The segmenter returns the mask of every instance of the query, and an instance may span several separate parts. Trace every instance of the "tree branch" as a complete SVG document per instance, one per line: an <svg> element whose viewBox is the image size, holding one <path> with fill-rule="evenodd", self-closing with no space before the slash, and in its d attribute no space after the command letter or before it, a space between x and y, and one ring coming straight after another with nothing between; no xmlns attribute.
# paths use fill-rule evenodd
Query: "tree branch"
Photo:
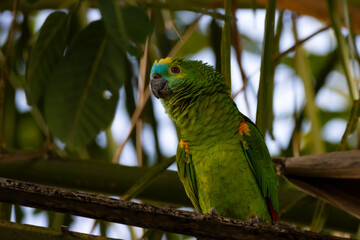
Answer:
<svg viewBox="0 0 360 240"><path fill-rule="evenodd" d="M319 198L359 218L360 218L360 193L357 187L354 186L360 186L360 150L351 150L353 151L336 152L314 155L305 156L294 158L281 158L273 159L278 174L282 175L289 181L304 191L317 198Z"/></svg>
<svg viewBox="0 0 360 240"><path fill-rule="evenodd" d="M87 240L115 240L114 238L110 238L99 236L86 234L78 233L71 231L69 231L67 227L61 227L61 229L57 229L41 227L24 224L21 224L0 220L0 235L2 239L24 239L25 235L27 240Z"/></svg>
<svg viewBox="0 0 360 240"><path fill-rule="evenodd" d="M334 152L328 153L303 156L299 157L285 158L274 158L273 161L277 169L277 173L280 175L289 176L301 176L306 177L329 178L356 179L360 179L360 150L350 150L352 151Z"/></svg>
<svg viewBox="0 0 360 240"><path fill-rule="evenodd" d="M144 167L130 167L103 163L93 160L58 158L51 157L50 159L45 158L45 153L41 151L32 151L28 152L19 152L0 156L0 177L70 189L74 189L87 192L94 192L114 196L118 196L123 194L151 169ZM274 158L273 161L279 175L283 175L289 181L311 195L324 200L335 206L331 211L333 221L328 221L326 228L338 231L353 232L357 230L358 223L356 219L343 213L339 208L355 216L360 216L360 193L355 186L360 186L360 150L330 153L319 155L312 155L293 158ZM164 203L168 206L192 206L175 171L166 171L155 178L152 184L135 197L146 202L152 201ZM288 202L295 202L302 193L292 188L286 188L280 184L279 195L281 208L286 210ZM298 217L296 207L286 211L281 217L282 220L308 226L310 219ZM310 213L313 209L311 204L307 202L301 211ZM294 193L289 194L290 190ZM344 222L346 217L346 225Z"/></svg>
<svg viewBox="0 0 360 240"><path fill-rule="evenodd" d="M232 219L178 210L170 208L164 208L124 201L106 197L54 188L46 187L40 185L0 178L0 201L4 202L71 214L86 217L147 228L151 228L164 231L194 236L199 238L208 239L311 239L344 239L341 238L319 234L307 231L301 231L284 224L269 225L258 223L248 222Z"/></svg>

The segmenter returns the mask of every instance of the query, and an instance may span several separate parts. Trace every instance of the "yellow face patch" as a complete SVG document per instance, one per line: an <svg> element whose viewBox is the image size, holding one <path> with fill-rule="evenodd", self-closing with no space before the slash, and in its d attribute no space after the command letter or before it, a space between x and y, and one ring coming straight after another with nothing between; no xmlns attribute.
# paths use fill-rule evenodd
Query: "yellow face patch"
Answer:
<svg viewBox="0 0 360 240"><path fill-rule="evenodd" d="M245 133L246 135L250 136L250 129L248 124L244 121L242 121L239 126L239 133L241 136Z"/></svg>
<svg viewBox="0 0 360 240"><path fill-rule="evenodd" d="M168 57L166 58L164 58L159 60L155 60L155 65L161 64L165 65L163 64L169 63L169 65L172 61L172 58Z"/></svg>

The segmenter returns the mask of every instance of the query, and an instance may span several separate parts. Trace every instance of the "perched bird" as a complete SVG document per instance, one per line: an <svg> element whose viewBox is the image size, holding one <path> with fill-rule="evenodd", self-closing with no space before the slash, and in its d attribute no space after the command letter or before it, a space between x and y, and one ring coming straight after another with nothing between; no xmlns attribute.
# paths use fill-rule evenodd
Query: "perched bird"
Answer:
<svg viewBox="0 0 360 240"><path fill-rule="evenodd" d="M275 171L268 150L261 134L253 122L240 112L231 98L229 88L224 82L223 76L212 67L199 61L192 61L179 58L165 58L155 62L152 67L150 86L153 94L160 99L167 113L180 129L181 139L178 146L176 160L179 176L187 194L196 209L200 212L218 214L225 217L229 217L243 220L254 219L269 223L277 221L279 208L278 204L277 185Z"/></svg>

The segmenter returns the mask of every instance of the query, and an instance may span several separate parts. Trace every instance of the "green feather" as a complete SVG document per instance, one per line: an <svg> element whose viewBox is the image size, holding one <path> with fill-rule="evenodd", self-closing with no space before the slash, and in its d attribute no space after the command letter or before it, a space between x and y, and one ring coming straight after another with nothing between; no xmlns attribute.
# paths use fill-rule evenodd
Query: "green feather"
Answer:
<svg viewBox="0 0 360 240"><path fill-rule="evenodd" d="M177 151L177 155L176 159L177 167L180 179L184 186L186 192L197 211L202 212L199 202L198 197L196 178L196 176L195 172L191 158L191 156L186 153L184 148L182 148L179 146Z"/></svg>
<svg viewBox="0 0 360 240"><path fill-rule="evenodd" d="M262 222L272 222L272 210L279 211L277 192L277 186L275 173L268 150L262 136L254 124L239 111L230 96L229 88L225 85L223 76L210 66L199 61L192 61L175 58L167 58L154 63L151 73L152 77L155 74L165 80L170 90L167 96L161 99L166 111L179 127L182 139L177 150L177 164L179 175L187 194L195 207L199 212L208 213L213 206L221 216L243 219L257 216ZM177 73L172 73L173 66L181 70ZM239 131L240 124L247 124L242 125L244 132ZM272 208L268 203L270 199Z"/></svg>

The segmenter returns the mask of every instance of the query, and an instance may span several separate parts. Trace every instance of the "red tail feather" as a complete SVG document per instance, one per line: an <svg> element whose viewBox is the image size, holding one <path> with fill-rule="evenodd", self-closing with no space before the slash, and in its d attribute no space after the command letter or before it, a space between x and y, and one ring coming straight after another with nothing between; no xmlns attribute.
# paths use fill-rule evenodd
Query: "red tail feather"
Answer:
<svg viewBox="0 0 360 240"><path fill-rule="evenodd" d="M273 223L276 222L278 222L278 213L274 208L272 202L270 198L267 198L268 204L272 217Z"/></svg>

